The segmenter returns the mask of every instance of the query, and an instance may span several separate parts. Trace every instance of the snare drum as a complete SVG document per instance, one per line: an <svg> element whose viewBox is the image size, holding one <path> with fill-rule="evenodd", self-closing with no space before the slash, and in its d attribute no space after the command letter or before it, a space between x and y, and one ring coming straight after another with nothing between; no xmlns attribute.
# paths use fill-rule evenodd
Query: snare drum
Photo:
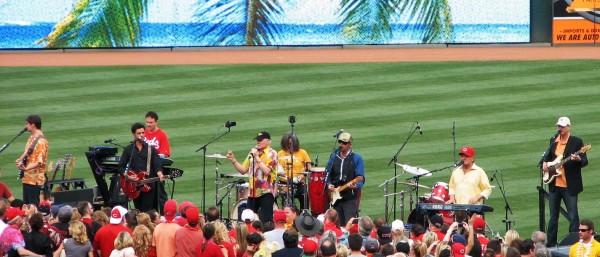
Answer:
<svg viewBox="0 0 600 257"><path fill-rule="evenodd" d="M313 217L319 214L325 213L327 204L327 201L325 193L325 177L326 175L324 167L313 167L310 171L309 192L310 202L310 206Z"/></svg>
<svg viewBox="0 0 600 257"><path fill-rule="evenodd" d="M441 182L436 182L432 188L432 191L430 201L432 203L443 204L450 199L449 191L449 187L447 183Z"/></svg>
<svg viewBox="0 0 600 257"><path fill-rule="evenodd" d="M237 185L237 188L236 201L240 201L239 200L248 198L249 194L249 183L245 183Z"/></svg>

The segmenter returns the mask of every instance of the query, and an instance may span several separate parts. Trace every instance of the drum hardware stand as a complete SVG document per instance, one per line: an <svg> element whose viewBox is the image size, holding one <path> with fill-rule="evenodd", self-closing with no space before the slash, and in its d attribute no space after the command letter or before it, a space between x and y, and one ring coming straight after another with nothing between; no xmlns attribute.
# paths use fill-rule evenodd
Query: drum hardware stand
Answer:
<svg viewBox="0 0 600 257"><path fill-rule="evenodd" d="M538 206L539 210L539 230L546 233L546 224L545 220L546 206L545 202L549 195L543 182L543 171L542 166L544 161L549 154L556 138L560 134L558 132L549 139L549 145L545 152L542 154L540 159L537 165L539 167L540 179L540 186L537 187L539 194L538 199L539 197L539 202ZM566 215L566 211L560 206L560 211L568 220L568 216Z"/></svg>
<svg viewBox="0 0 600 257"><path fill-rule="evenodd" d="M231 189L238 184L234 182L235 183L228 183L227 185L220 188L217 187L217 192L224 189L228 189L227 190L225 194L222 198L217 201L216 205L219 206L219 212L221 217L220 217L222 220L223 216L223 204L222 202L226 196L227 198L227 209L228 217L231 221L230 207L231 199Z"/></svg>
<svg viewBox="0 0 600 257"><path fill-rule="evenodd" d="M392 178L388 179L378 186L379 187L386 186L384 187L385 207L385 220L386 224L389 223L389 203L388 199L390 195L396 195L395 191L394 194L389 194L389 192L388 185L390 181L394 180L399 176L403 174L404 173L401 173ZM404 206L402 203L401 207L402 207L401 218L403 221L403 217L404 209L403 211ZM401 191L402 194L404 194L404 191Z"/></svg>
<svg viewBox="0 0 600 257"><path fill-rule="evenodd" d="M418 122L414 122L411 128L408 136L401 146L392 158L388 164L388 168L392 163L397 163L398 161L398 156L405 146L414 133L420 128L418 124ZM393 214L394 212L393 218L395 221L396 217L396 195L394 195L393 200ZM397 179L394 179L394 193L398 192L397 191ZM397 165L394 165L394 176L396 177L398 176L397 171Z"/></svg>
<svg viewBox="0 0 600 257"><path fill-rule="evenodd" d="M236 125L236 121L228 121L223 125L219 126L213 135L213 137L205 144L195 151L197 152L201 150L203 150L202 155L203 160L202 179L202 202L201 209L202 211L206 210L205 206L206 202L206 158L207 146L216 141L220 138L227 134L231 132L231 127ZM217 135L218 132L221 127L225 127L229 130L218 136Z"/></svg>
<svg viewBox="0 0 600 257"><path fill-rule="evenodd" d="M418 186L416 186L416 194L418 197L418 189L419 181L420 177L435 173L446 169L450 169L456 166L453 163L452 165L437 169L432 170L427 173L419 174L421 175L416 175L407 179L406 180L411 182ZM411 203L411 209L412 207L412 203ZM412 198L411 200L411 201L412 202ZM395 166L397 166L396 164ZM412 195L410 196L412 197Z"/></svg>
<svg viewBox="0 0 600 257"><path fill-rule="evenodd" d="M215 200L218 207L219 201L219 190L218 186L220 185L223 184L223 180L220 177L219 165L222 164L217 160L219 159L215 159L215 174L216 174L215 179L215 183L217 186L215 189L216 189L216 193Z"/></svg>
<svg viewBox="0 0 600 257"><path fill-rule="evenodd" d="M508 220L508 215L509 211L512 216L513 214L512 210L511 208L506 197L506 194L504 188L504 184L502 174L499 170L496 170L493 176L492 175L492 180L496 180L499 189L502 194L503 198L505 202L505 217L502 221L506 226L506 231L512 229L512 224L515 222L512 220ZM498 173L500 173L500 176L497 176Z"/></svg>

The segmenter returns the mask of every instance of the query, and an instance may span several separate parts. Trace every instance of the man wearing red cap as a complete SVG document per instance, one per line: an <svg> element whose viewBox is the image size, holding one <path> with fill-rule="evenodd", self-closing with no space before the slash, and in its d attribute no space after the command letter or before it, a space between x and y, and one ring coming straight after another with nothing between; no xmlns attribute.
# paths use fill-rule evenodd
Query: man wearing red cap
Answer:
<svg viewBox="0 0 600 257"><path fill-rule="evenodd" d="M107 224L101 227L97 232L94 238L93 247L98 253L99 256L104 257L109 257L112 251L115 249L114 242L120 232L125 231L131 235L132 231L124 225L124 217L128 210L121 206L115 206L111 211L111 215L109 220L110 224Z"/></svg>
<svg viewBox="0 0 600 257"><path fill-rule="evenodd" d="M177 253L179 257L196 257L195 247L199 244L204 241L203 232L199 225L200 221L200 217L198 208L192 205L185 208L186 215L187 219L187 224L183 227L178 229L175 234L175 240L177 243Z"/></svg>
<svg viewBox="0 0 600 257"><path fill-rule="evenodd" d="M181 227L174 221L177 211L177 202L174 200L167 200L164 206L164 216L166 221L156 226L153 233L153 246L156 246L157 256L162 257L177 256L177 248L175 242L175 234Z"/></svg>
<svg viewBox="0 0 600 257"><path fill-rule="evenodd" d="M41 256L26 249L25 248L25 241L23 236L19 229L24 222L25 211L24 211L19 208L15 207L11 207L7 209L6 206L0 206L0 256L4 256L10 251L16 252L20 256ZM2 221L5 217L8 223L7 225Z"/></svg>
<svg viewBox="0 0 600 257"><path fill-rule="evenodd" d="M449 191L450 199L445 203L468 204L482 204L484 199L486 199L490 196L492 189L485 171L474 163L475 151L472 147L466 146L460 149L460 153L462 165L456 168L452 173L449 183Z"/></svg>
<svg viewBox="0 0 600 257"><path fill-rule="evenodd" d="M578 232L579 219L577 203L578 201L578 194L583 191L583 186L581 170L589 163L585 151L580 154L576 154L578 151L583 150L584 145L583 140L570 134L571 123L569 117L560 117L555 125L558 127L557 137L551 139L548 153L544 157L544 161L542 165L542 169L547 172L557 159L568 159L561 168L556 169L556 171L562 173L549 183L549 210L550 214L549 218L547 236L548 234L548 246L555 246L557 242L559 211L561 207L561 202L564 202L569 218L569 232Z"/></svg>
<svg viewBox="0 0 600 257"><path fill-rule="evenodd" d="M280 246L284 247L283 235L285 231L286 214L285 211L281 210L275 210L274 213L273 217L274 223L274 229L270 231L264 233L265 240L268 242L277 242Z"/></svg>

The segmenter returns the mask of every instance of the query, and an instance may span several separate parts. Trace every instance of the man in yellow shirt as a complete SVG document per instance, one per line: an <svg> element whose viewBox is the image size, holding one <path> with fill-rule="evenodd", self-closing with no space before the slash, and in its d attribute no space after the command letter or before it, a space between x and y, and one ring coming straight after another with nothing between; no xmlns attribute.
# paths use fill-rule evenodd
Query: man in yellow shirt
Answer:
<svg viewBox="0 0 600 257"><path fill-rule="evenodd" d="M490 195L492 190L487 176L484 170L475 164L475 150L469 146L464 146L460 152L461 160L463 164L455 169L452 173L449 183L449 191L450 199L445 203L458 204L483 204L483 200L488 198Z"/></svg>

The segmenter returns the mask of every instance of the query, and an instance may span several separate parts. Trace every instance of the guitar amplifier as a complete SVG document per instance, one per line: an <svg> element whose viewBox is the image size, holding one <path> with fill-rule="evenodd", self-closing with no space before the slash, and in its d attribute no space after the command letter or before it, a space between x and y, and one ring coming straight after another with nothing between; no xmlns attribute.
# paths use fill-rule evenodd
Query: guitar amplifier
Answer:
<svg viewBox="0 0 600 257"><path fill-rule="evenodd" d="M83 201L87 201L93 204L94 198L94 188L84 188L86 189L71 190L52 192L51 195L53 198L55 204L67 204L73 207L77 207L78 202Z"/></svg>

